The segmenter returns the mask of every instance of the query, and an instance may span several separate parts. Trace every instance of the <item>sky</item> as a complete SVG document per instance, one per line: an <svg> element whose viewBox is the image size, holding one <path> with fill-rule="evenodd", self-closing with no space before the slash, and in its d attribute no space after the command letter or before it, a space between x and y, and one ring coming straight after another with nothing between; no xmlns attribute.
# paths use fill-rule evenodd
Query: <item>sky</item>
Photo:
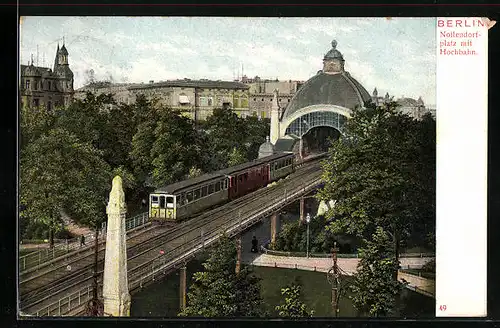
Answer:
<svg viewBox="0 0 500 328"><path fill-rule="evenodd" d="M246 76L285 80L307 80L322 69L322 58L331 48L331 43L334 38L338 42L337 48L345 58L345 69L371 93L375 86L382 97L387 92L397 98L404 96L417 99L420 95L426 104L435 104L436 90L436 27L435 18L263 18L228 17L54 17L22 17L20 31L20 64L27 64L33 55L35 65L53 67L57 45L64 42L69 53L69 65L74 74L74 89L82 87L88 80L88 70L93 69L97 80L134 83L188 78L193 79L234 80L243 72Z"/></svg>

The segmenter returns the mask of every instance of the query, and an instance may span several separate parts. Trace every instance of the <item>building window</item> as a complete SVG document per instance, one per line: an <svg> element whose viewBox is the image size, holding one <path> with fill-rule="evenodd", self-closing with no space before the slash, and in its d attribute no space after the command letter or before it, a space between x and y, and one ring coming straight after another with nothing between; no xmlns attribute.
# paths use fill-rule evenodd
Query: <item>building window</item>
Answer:
<svg viewBox="0 0 500 328"><path fill-rule="evenodd" d="M256 98L253 98L253 101L256 101Z"/></svg>
<svg viewBox="0 0 500 328"><path fill-rule="evenodd" d="M212 98L208 98L208 106L212 106Z"/></svg>
<svg viewBox="0 0 500 328"><path fill-rule="evenodd" d="M26 89L30 89L30 80L26 80L25 82L26 84Z"/></svg>
<svg viewBox="0 0 500 328"><path fill-rule="evenodd" d="M34 90L38 90L38 84L36 80L34 83Z"/></svg>
<svg viewBox="0 0 500 328"><path fill-rule="evenodd" d="M49 91L53 89L52 88L51 81L48 81L48 89Z"/></svg>
<svg viewBox="0 0 500 328"><path fill-rule="evenodd" d="M264 98L262 98L262 101L264 101Z"/></svg>
<svg viewBox="0 0 500 328"><path fill-rule="evenodd" d="M47 109L50 110L52 109L52 104L50 100L47 104Z"/></svg>
<svg viewBox="0 0 500 328"><path fill-rule="evenodd" d="M34 107L38 107L39 105L39 99L33 99L33 103Z"/></svg>

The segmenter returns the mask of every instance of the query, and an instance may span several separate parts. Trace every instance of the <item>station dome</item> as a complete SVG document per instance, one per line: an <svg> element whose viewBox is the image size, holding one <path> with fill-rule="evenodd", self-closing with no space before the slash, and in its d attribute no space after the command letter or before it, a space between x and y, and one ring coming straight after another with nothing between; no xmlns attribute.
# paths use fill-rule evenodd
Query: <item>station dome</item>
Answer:
<svg viewBox="0 0 500 328"><path fill-rule="evenodd" d="M371 101L371 96L363 86L347 72L344 69L344 59L342 54L337 48L337 41L333 40L331 44L332 48L326 54L323 59L323 70L318 71L318 73L303 84L300 89L296 92L283 114L283 119L292 115L302 108L314 105L337 105L346 108L353 109L357 106L364 107L365 102Z"/></svg>
<svg viewBox="0 0 500 328"><path fill-rule="evenodd" d="M283 114L283 118L293 115L297 111L307 106L323 104L336 105L351 109L353 109L357 106L363 107L366 102L372 99L365 88L347 72L343 72L339 74L328 74L322 72L309 79L294 96Z"/></svg>

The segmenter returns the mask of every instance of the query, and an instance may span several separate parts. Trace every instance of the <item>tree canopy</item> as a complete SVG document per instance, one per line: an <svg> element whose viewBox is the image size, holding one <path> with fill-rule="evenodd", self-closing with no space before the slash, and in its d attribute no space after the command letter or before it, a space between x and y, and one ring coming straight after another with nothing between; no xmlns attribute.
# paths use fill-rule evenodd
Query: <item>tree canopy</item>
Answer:
<svg viewBox="0 0 500 328"><path fill-rule="evenodd" d="M356 274L354 276L354 281L351 287L353 294L351 298L356 309L362 314L379 317L380 316L386 316L393 313L397 297L402 288L401 284L393 279L393 271L395 266L391 239L387 233L379 226L369 240L365 239L365 246L359 249L360 261L358 265Z"/></svg>
<svg viewBox="0 0 500 328"><path fill-rule="evenodd" d="M372 235L378 227L382 227L393 239L395 255L397 257L401 240L407 237L412 231L412 227L423 222L430 225L435 221L435 121L429 114L421 120L417 120L396 111L396 105L391 103L386 107L369 107L363 110L355 110L352 117L346 124L345 135L334 143L323 166L325 186L319 196L323 201L335 200L335 207L325 214L331 222L329 228L335 232L344 232L366 238Z"/></svg>
<svg viewBox="0 0 500 328"><path fill-rule="evenodd" d="M300 300L300 286L296 285L292 285L281 289L281 293L284 298L283 304L276 306L276 310L280 317L296 318L297 317L312 317L315 311L308 311L305 304Z"/></svg>
<svg viewBox="0 0 500 328"><path fill-rule="evenodd" d="M224 235L219 240L214 248L210 251L209 258L203 263L204 271L198 272L194 274L194 281L189 289L187 306L183 312L178 315L185 316L210 317L250 317L261 316L265 314L260 293L260 279L250 272L248 268L242 268L239 273L235 273L236 265L236 243Z"/></svg>
<svg viewBox="0 0 500 328"><path fill-rule="evenodd" d="M111 171L109 166L101 157L101 153L90 144L81 142L77 137L66 130L60 128L56 128L48 131L29 144L21 151L20 168L20 202L23 206L21 216L43 224L53 233L61 230L61 210L71 213L76 221L87 225L96 226L105 218L105 198L111 179ZM53 234L51 234L51 245L53 240Z"/></svg>

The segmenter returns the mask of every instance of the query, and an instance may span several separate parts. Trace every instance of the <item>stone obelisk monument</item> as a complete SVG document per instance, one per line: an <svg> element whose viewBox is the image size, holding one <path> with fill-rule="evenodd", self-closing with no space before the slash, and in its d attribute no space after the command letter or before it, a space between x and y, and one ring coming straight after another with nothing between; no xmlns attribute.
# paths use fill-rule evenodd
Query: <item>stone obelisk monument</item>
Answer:
<svg viewBox="0 0 500 328"><path fill-rule="evenodd" d="M112 182L112 189L109 196L109 201L107 207L107 213L108 217L106 243L105 260L103 288L104 308L105 315L110 316L129 316L131 300L128 287L127 270L126 230L125 227L126 211L125 196L122 185L122 180L120 176L116 176Z"/></svg>

